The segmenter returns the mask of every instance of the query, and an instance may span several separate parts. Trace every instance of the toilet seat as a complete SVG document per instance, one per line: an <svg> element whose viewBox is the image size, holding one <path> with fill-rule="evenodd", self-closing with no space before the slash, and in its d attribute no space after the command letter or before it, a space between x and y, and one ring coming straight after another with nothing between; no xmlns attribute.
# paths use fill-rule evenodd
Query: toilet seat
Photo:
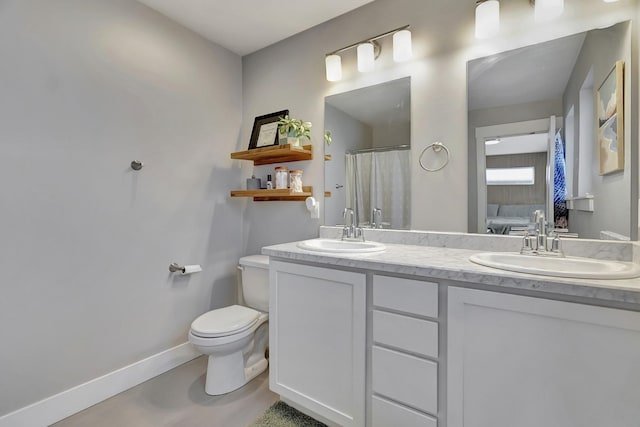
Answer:
<svg viewBox="0 0 640 427"><path fill-rule="evenodd" d="M261 313L258 311L247 307L236 305L214 310L205 313L194 320L191 326L191 331L193 335L204 338L215 338L228 336L238 334L251 328L258 320Z"/></svg>

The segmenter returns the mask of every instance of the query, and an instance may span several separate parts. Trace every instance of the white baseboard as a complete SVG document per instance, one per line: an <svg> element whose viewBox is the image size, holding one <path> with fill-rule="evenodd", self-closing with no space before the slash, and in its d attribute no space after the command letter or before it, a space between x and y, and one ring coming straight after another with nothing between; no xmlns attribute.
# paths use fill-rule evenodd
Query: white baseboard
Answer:
<svg viewBox="0 0 640 427"><path fill-rule="evenodd" d="M188 342L172 348L72 388L0 417L0 427L45 427L137 385L191 360L201 355Z"/></svg>

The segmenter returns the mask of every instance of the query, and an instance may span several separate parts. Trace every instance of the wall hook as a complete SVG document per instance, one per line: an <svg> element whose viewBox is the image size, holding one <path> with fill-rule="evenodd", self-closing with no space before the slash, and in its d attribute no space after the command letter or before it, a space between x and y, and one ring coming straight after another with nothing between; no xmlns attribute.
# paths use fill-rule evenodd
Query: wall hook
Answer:
<svg viewBox="0 0 640 427"><path fill-rule="evenodd" d="M131 163L131 168L136 171L142 170L143 164L141 161L137 160L133 160Z"/></svg>

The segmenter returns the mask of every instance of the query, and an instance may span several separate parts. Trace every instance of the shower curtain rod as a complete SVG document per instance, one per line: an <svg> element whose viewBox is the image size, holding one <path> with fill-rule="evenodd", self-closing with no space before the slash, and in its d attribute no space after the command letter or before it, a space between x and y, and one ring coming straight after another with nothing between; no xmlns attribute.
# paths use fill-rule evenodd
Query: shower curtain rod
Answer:
<svg viewBox="0 0 640 427"><path fill-rule="evenodd" d="M374 148L355 150L350 150L346 151L346 154L356 154L372 152L382 152L389 151L404 150L408 150L410 149L410 145L397 145L399 146L394 146Z"/></svg>

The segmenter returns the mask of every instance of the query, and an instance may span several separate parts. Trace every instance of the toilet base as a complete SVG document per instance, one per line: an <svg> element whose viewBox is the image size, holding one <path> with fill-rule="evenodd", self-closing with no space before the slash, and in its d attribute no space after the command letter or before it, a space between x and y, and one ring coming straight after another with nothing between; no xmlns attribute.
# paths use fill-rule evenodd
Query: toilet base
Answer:
<svg viewBox="0 0 640 427"><path fill-rule="evenodd" d="M217 396L228 393L242 387L258 375L266 370L268 366L268 362L265 358L244 369L244 358L241 351L227 356L209 356L206 379L205 392L209 395Z"/></svg>
<svg viewBox="0 0 640 427"><path fill-rule="evenodd" d="M268 342L268 323L265 322L259 327L247 348L245 348L225 355L215 354L209 356L206 376L205 391L208 395L216 396L228 393L238 389L246 384L258 375L266 370L268 366L268 361L265 357L265 352Z"/></svg>

